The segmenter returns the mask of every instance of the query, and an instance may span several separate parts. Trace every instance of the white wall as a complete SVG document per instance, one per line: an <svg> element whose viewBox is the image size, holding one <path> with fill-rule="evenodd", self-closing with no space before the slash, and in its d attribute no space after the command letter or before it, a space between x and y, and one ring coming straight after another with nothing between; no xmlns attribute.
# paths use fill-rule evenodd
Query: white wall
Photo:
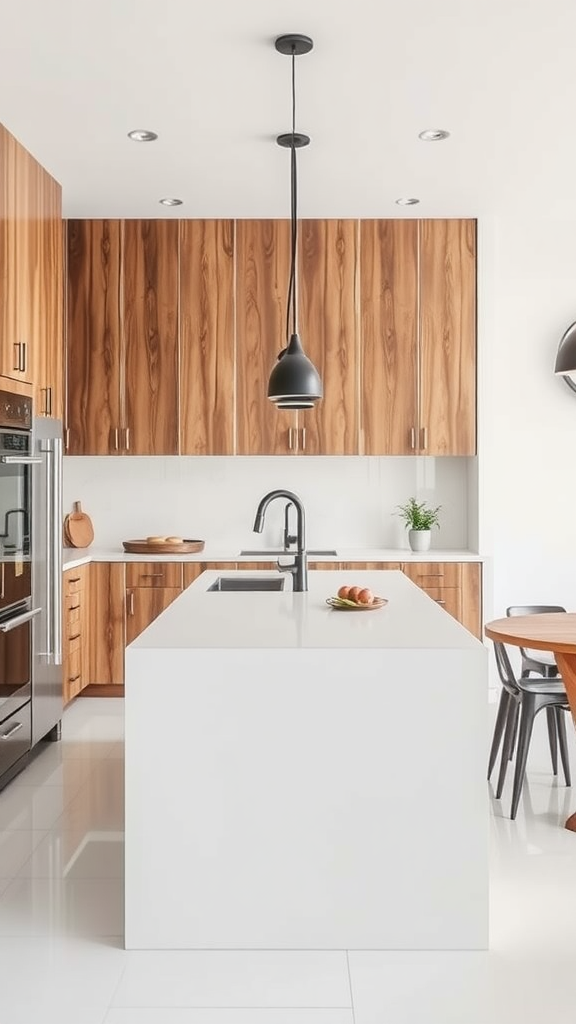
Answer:
<svg viewBox="0 0 576 1024"><path fill-rule="evenodd" d="M453 458L283 457L67 457L64 461L64 506L67 511L74 500L80 500L94 521L96 545L121 548L122 540L158 534L173 534L203 539L212 547L259 547L281 541L282 502L270 508L262 539L251 531L258 500L275 486L292 489L305 501L309 547L409 547L403 523L395 514L397 505L413 495L442 506L440 531L433 531L432 546L439 549L468 548L468 470L474 459Z"/></svg>
<svg viewBox="0 0 576 1024"><path fill-rule="evenodd" d="M502 218L480 221L479 306L479 503L480 549L493 556L493 604L486 617L502 616L508 603L559 603L576 611L576 394L552 374L559 339L576 317L576 226L575 222L526 218Z"/></svg>

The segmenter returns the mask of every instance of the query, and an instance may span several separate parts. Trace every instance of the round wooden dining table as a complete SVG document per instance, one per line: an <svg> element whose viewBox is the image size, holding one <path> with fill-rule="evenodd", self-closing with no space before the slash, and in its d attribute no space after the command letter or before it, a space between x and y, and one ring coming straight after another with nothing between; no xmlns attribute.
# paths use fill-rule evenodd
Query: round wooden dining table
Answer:
<svg viewBox="0 0 576 1024"><path fill-rule="evenodd" d="M553 653L565 686L573 719L576 726L576 613L540 613L531 615L501 618L488 623L484 627L486 636L496 641L534 650L545 650ZM565 828L576 832L576 811L566 820Z"/></svg>

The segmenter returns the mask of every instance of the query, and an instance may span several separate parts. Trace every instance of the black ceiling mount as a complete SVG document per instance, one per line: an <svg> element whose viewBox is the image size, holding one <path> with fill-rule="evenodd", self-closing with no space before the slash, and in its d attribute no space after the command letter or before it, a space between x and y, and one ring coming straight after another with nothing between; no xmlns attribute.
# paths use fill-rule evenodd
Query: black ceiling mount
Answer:
<svg viewBox="0 0 576 1024"><path fill-rule="evenodd" d="M292 146L297 149L307 146L310 142L310 136L302 133L294 132L296 133L284 133L277 136L276 141L279 146L286 148L292 148Z"/></svg>
<svg viewBox="0 0 576 1024"><path fill-rule="evenodd" d="M309 37L302 34L290 33L278 37L275 42L275 46L277 51L285 55L302 55L311 51L313 47L313 40Z"/></svg>

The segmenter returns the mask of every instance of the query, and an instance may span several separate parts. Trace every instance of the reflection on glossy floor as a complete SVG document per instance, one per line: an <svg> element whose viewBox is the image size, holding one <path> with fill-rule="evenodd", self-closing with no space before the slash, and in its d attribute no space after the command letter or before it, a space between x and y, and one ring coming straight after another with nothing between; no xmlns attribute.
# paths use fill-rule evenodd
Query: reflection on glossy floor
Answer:
<svg viewBox="0 0 576 1024"><path fill-rule="evenodd" d="M123 703L119 700L80 699L65 713L62 743L50 745L0 796L0 962L3 981L0 997L0 1022L9 1024L407 1024L572 1024L574 961L576 946L576 835L561 828L569 811L576 810L576 794L554 782L550 773L543 716L537 723L518 821L509 822L510 779L501 805L493 801L491 813L491 949L488 953L261 952L127 952L122 949ZM570 729L570 749L574 769L575 735ZM433 838L425 836L421 856Z"/></svg>

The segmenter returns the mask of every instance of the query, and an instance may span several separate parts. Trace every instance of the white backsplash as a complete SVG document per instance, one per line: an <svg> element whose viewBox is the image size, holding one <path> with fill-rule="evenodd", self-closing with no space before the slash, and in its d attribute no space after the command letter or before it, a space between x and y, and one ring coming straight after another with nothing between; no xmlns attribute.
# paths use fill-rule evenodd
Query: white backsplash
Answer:
<svg viewBox="0 0 576 1024"><path fill-rule="evenodd" d="M476 460L464 458L396 457L65 457L64 462L64 510L70 511L74 500L80 500L94 522L95 546L120 548L122 540L168 534L203 539L210 548L255 548L276 545L282 541L283 503L273 503L268 512L261 537L251 531L257 504L266 491L279 487L295 491L304 502L307 518L307 547L409 548L403 521L395 515L396 506L413 496L441 507L441 529L432 533L433 549L475 549L475 537L471 537L476 511L471 509L469 496L476 473Z"/></svg>

